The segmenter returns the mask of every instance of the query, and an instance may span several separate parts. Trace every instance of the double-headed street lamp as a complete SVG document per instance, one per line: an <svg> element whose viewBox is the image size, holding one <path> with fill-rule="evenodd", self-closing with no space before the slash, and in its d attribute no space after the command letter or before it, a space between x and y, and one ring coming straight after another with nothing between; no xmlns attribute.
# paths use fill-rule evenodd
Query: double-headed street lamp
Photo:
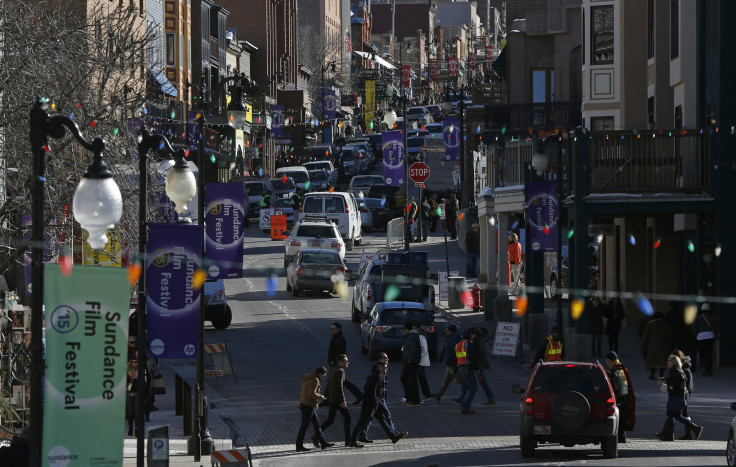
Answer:
<svg viewBox="0 0 736 467"><path fill-rule="evenodd" d="M145 378L147 357L146 294L145 282L147 262L147 195L148 173L148 154L150 150L165 154L174 154L174 150L165 136L161 135L150 135L147 128L143 126L138 137L139 171L139 258L141 262L141 267L137 290L138 295L137 314L137 332L138 369L136 411L137 441L137 466L144 467L144 435L146 388ZM176 151L175 163L169 172L165 182L166 194L175 205L175 210L180 214L185 212L186 204L193 198L197 191L195 178L185 159L185 152L182 148Z"/></svg>
<svg viewBox="0 0 736 467"><path fill-rule="evenodd" d="M75 122L70 117L59 115L49 116L50 100L39 97L30 112L29 124L30 128L29 140L31 144L33 157L32 198L32 234L31 238L32 262L31 327L31 441L28 465L37 466L42 464L42 399L44 368L42 353L44 274L43 252L44 248L45 164L45 156L49 152L48 137L59 139L65 135L65 127L84 148L93 152L93 159L76 190L73 199L73 212L75 217L89 234L88 242L92 248L101 249L107 242L106 231L114 226L122 214L122 199L120 191L102 158L105 147L105 140L98 136L91 142L84 138Z"/></svg>
<svg viewBox="0 0 736 467"><path fill-rule="evenodd" d="M202 454L210 455L213 442L207 426L207 403L204 391L204 339L205 305L204 300L200 300L200 316L195 393L196 405L196 424L189 441L194 460L199 463ZM213 94L217 103L227 83L235 83L231 88L232 96L226 110L228 122L232 128L242 129L247 117L247 108L243 100L243 91L253 93L256 89L256 83L244 74L240 74L223 79L217 85ZM199 133L199 151L197 163L199 173L197 182L198 200L198 225L204 225L205 217L204 187L205 183L205 113L211 109L212 102L202 98L203 107L199 111L198 121ZM203 268L206 264L206 255L203 242L201 253ZM204 83L201 89L203 98L206 93Z"/></svg>
<svg viewBox="0 0 736 467"><path fill-rule="evenodd" d="M460 85L460 99L457 104L456 108L456 112L459 113L460 125L459 140L460 138L460 203L462 208L463 202L467 206L470 199L466 200L465 192L467 192L465 180L465 129L464 102L465 95L464 92L464 86ZM442 108L445 115L449 115L452 110L452 104L449 90L447 88L444 101L442 104Z"/></svg>

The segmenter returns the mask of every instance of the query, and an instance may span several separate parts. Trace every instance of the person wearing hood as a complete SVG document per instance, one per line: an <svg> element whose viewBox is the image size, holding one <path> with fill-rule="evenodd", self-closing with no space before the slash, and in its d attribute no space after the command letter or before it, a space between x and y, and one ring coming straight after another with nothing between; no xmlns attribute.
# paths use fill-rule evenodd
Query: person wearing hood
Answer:
<svg viewBox="0 0 736 467"><path fill-rule="evenodd" d="M303 445L303 441L308 427L310 423L313 425L315 433L311 439L315 447L325 449L334 445L333 443L328 443L324 440L319 419L316 412L320 402L326 399L320 392L321 386L321 382L327 373L326 367L320 366L313 373L304 375L301 378L302 387L301 390L300 402L301 422L296 441L296 452L305 452L311 450Z"/></svg>
<svg viewBox="0 0 736 467"><path fill-rule="evenodd" d="M717 315L711 311L711 307L709 303L703 303L700 308L700 312L692 326L697 342L697 347L702 375L709 377L713 375L713 355L715 343L718 338L719 324Z"/></svg>
<svg viewBox="0 0 736 467"><path fill-rule="evenodd" d="M645 362L646 366L650 371L649 379L655 379L655 370L658 369L660 378L664 375L665 368L667 364L667 358L672 348L672 334L670 326L662 312L655 312L645 328L640 345L640 349L646 352Z"/></svg>
<svg viewBox="0 0 736 467"><path fill-rule="evenodd" d="M667 358L667 364L669 368L668 376L659 378L660 383L666 384L668 395L666 410L665 428L662 433L657 433L657 437L662 441L674 441L674 420L678 421L691 430L695 440L699 440L702 434L703 427L694 424L692 420L683 416L683 411L686 406L685 394L687 393L686 384L686 377L682 369L682 364L679 357L675 355L669 355Z"/></svg>
<svg viewBox="0 0 736 467"><path fill-rule="evenodd" d="M615 394L616 404L619 409L619 419L623 421L627 419L627 401L630 390L626 376L626 368L620 361L616 352L611 351L604 357L609 368L609 378ZM623 428L624 424L620 421L619 425L618 438L618 443L626 443L625 431Z"/></svg>
<svg viewBox="0 0 736 467"><path fill-rule="evenodd" d="M687 404L690 396L694 391L694 384L692 368L692 360L690 356L686 356L681 350L673 350L672 355L678 356L681 360L682 366L682 370L685 376L685 387L686 391L685 398L685 407L682 412L684 418L691 420L688 414L688 409ZM682 440L693 440L693 432L690 426L685 425L686 430L684 435L678 439Z"/></svg>

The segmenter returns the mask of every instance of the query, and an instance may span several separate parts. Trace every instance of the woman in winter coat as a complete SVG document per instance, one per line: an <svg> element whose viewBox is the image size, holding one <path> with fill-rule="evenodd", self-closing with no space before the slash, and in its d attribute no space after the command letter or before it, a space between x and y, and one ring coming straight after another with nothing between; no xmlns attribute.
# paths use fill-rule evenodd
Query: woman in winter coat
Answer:
<svg viewBox="0 0 736 467"><path fill-rule="evenodd" d="M671 353L677 356L681 359L683 373L684 373L686 381L685 387L686 389L686 393L685 397L686 403L682 413L684 418L689 419L687 403L690 395L694 393L694 386L693 373L691 369L691 357L685 355L681 350L676 350ZM689 426L685 426L686 430L684 435L678 439L683 440L689 440L693 439L692 435L693 435L692 431Z"/></svg>
<svg viewBox="0 0 736 467"><path fill-rule="evenodd" d="M695 440L700 439L704 428L693 423L691 419L683 417L683 411L686 406L686 377L682 369L682 364L680 358L675 355L669 355L667 359L667 364L669 368L669 372L667 378L660 378L660 381L667 385L668 396L665 427L662 433L658 433L660 441L674 441L674 420L678 421L691 431Z"/></svg>
<svg viewBox="0 0 736 467"><path fill-rule="evenodd" d="M302 384L300 400L301 422L296 441L296 452L303 452L311 450L303 445L303 441L308 427L311 421L314 428L315 433L311 440L315 447L325 449L334 445L325 441L322 434L321 427L316 411L320 402L326 399L320 392L321 386L321 382L327 373L326 367L318 367L312 374L302 375L301 380Z"/></svg>
<svg viewBox="0 0 736 467"><path fill-rule="evenodd" d="M640 349L646 352L645 362L646 366L650 371L649 379L655 379L655 369L659 369L659 376L662 377L666 366L667 358L672 348L672 334L670 326L664 316L662 312L656 312L648 323L644 331L640 345Z"/></svg>

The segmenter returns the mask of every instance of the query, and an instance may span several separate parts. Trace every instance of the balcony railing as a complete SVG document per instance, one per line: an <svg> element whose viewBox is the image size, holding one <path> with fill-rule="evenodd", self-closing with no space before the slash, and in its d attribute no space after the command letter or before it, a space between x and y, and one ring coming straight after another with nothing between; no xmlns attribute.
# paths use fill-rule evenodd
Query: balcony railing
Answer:
<svg viewBox="0 0 736 467"><path fill-rule="evenodd" d="M488 173L487 186L493 189L509 186L520 185L525 184L527 168L534 152L534 142L531 140L509 140L503 145L491 144L486 150L488 164L491 168L486 172Z"/></svg>
<svg viewBox="0 0 736 467"><path fill-rule="evenodd" d="M582 121L581 105L579 101L564 102L531 103L517 104L493 104L487 105L485 111L486 129L499 129L505 127L513 129L529 128L547 130L558 128L574 128L580 125Z"/></svg>
<svg viewBox="0 0 736 467"><path fill-rule="evenodd" d="M588 132L586 136L589 140L589 152L586 171L589 175L591 193L642 193L665 192L694 193L708 192L710 188L710 134L698 131L668 130L654 130L652 131L637 131Z"/></svg>

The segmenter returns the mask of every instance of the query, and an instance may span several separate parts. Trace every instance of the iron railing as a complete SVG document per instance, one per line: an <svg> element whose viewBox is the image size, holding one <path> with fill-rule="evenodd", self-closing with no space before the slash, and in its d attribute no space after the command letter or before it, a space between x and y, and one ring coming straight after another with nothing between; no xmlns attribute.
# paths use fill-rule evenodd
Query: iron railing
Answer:
<svg viewBox="0 0 736 467"><path fill-rule="evenodd" d="M500 129L504 127L511 129L524 129L529 128L547 130L558 128L573 128L578 126L582 123L581 101L575 101L563 102L530 103L516 104L494 104L486 105L485 112L485 129Z"/></svg>

